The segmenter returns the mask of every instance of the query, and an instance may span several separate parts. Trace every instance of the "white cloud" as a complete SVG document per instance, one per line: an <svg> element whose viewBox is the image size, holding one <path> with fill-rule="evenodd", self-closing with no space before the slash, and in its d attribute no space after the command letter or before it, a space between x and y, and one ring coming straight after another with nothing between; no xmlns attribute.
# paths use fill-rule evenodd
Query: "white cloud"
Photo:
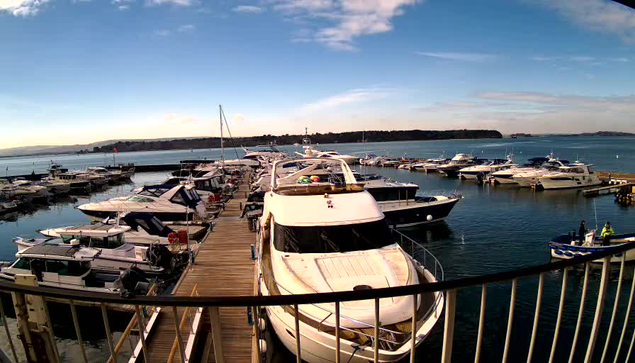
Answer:
<svg viewBox="0 0 635 363"><path fill-rule="evenodd" d="M0 12L4 11L9 13L15 16L21 16L23 17L36 15L41 7L45 4L49 2L49 0L0 0Z"/></svg>
<svg viewBox="0 0 635 363"><path fill-rule="evenodd" d="M627 7L616 2L605 0L527 0L532 2L541 4L555 10L567 19L593 31L618 35L628 42L635 42L635 10Z"/></svg>
<svg viewBox="0 0 635 363"><path fill-rule="evenodd" d="M491 54L475 53L467 53L445 52L416 52L416 54L427 57L437 58L442 59L455 61L478 62L485 62L497 60L499 57L496 55Z"/></svg>
<svg viewBox="0 0 635 363"><path fill-rule="evenodd" d="M353 89L340 94L335 95L307 104L301 107L301 111L316 111L348 105L348 104L359 103L385 98L394 92L394 89L384 88L360 88L358 89Z"/></svg>
<svg viewBox="0 0 635 363"><path fill-rule="evenodd" d="M404 7L416 4L420 0L269 0L274 4L273 9L283 13L289 20L306 25L312 24L311 33L304 37L294 39L294 41L307 42L318 42L336 50L356 51L355 40L361 36L388 32L393 30L392 18L404 14Z"/></svg>
<svg viewBox="0 0 635 363"><path fill-rule="evenodd" d="M118 6L118 9L122 11L129 10L130 8L130 6L128 5L122 5Z"/></svg>
<svg viewBox="0 0 635 363"><path fill-rule="evenodd" d="M242 114L237 114L233 116L232 121L235 122L241 122L245 120L245 116Z"/></svg>
<svg viewBox="0 0 635 363"><path fill-rule="evenodd" d="M196 28L197 27L193 24L184 24L186 25L182 25L177 28L177 31L183 33L193 32Z"/></svg>
<svg viewBox="0 0 635 363"><path fill-rule="evenodd" d="M265 9L261 7L257 6L245 5L241 5L233 8L232 11L236 12L245 13L258 14L264 12Z"/></svg>
<svg viewBox="0 0 635 363"><path fill-rule="evenodd" d="M185 116L171 113L164 115L164 121L170 123L190 124L198 122L199 121L195 118L189 116Z"/></svg>
<svg viewBox="0 0 635 363"><path fill-rule="evenodd" d="M165 29L160 29L162 30L156 30L154 33L159 36L162 37L166 37L171 35L173 33L169 30Z"/></svg>
<svg viewBox="0 0 635 363"><path fill-rule="evenodd" d="M146 3L151 6L158 5L171 5L180 6L184 7L193 5L199 2L196 0L146 0Z"/></svg>

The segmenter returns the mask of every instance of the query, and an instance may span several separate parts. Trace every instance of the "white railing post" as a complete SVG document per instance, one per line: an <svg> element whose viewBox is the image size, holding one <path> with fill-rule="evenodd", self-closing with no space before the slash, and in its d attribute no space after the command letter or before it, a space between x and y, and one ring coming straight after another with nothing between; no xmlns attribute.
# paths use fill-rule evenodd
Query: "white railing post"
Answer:
<svg viewBox="0 0 635 363"><path fill-rule="evenodd" d="M215 361L218 363L225 363L222 342L222 337L220 321L219 308L218 306L211 306L207 309L210 316L210 321L212 329L212 340L213 344Z"/></svg>
<svg viewBox="0 0 635 363"><path fill-rule="evenodd" d="M617 348L614 363L617 363L619 358L619 354L622 346L625 335L632 306L635 289L635 277L632 280L631 290L627 308L625 315L624 323Z"/></svg>
<svg viewBox="0 0 635 363"><path fill-rule="evenodd" d="M554 359L557 346L558 337L559 335L562 318L563 311L566 294L567 282L568 268L564 268L563 275L561 293L557 317L552 345L550 354L549 363L552 363Z"/></svg>
<svg viewBox="0 0 635 363"><path fill-rule="evenodd" d="M512 287L510 301L510 307L509 312L507 329L504 349L502 361L504 363L506 363L508 358L510 344L512 331L513 321L515 306L516 294L518 282L518 278L512 279Z"/></svg>
<svg viewBox="0 0 635 363"><path fill-rule="evenodd" d="M445 312L444 334L443 339L442 357L441 362L444 363L450 363L451 361L453 340L454 334L455 313L456 301L456 295L457 291L453 289L446 292L445 303L446 303Z"/></svg>
<svg viewBox="0 0 635 363"><path fill-rule="evenodd" d="M606 340L601 359L601 363L605 361L609 346L611 336L615 320L619 302L623 277L624 269L625 268L626 252L624 252L622 256L622 260L620 266L620 271L615 296L613 310L607 334ZM616 354L620 354L618 350Z"/></svg>
<svg viewBox="0 0 635 363"><path fill-rule="evenodd" d="M475 357L475 363L479 363L480 359L483 334L484 328L486 307L487 293L487 284L483 284L482 287L481 305L480 310L479 322L479 326L477 336L476 348Z"/></svg>
<svg viewBox="0 0 635 363"><path fill-rule="evenodd" d="M73 322L76 333L76 335L82 357L82 361L86 363L88 362L83 341L77 315L76 308L76 307L73 300L69 300L69 303Z"/></svg>
<svg viewBox="0 0 635 363"><path fill-rule="evenodd" d="M605 298L609 280L609 271L611 255L603 259L602 273L601 278L594 319L584 362L589 363L591 362L595 345L600 328L601 318L604 306Z"/></svg>
<svg viewBox="0 0 635 363"><path fill-rule="evenodd" d="M410 363L415 363L415 355L417 339L417 319L418 303L418 299L419 295L415 294L413 297L413 308L411 322L411 352Z"/></svg>
<svg viewBox="0 0 635 363"><path fill-rule="evenodd" d="M539 319L541 307L542 299L544 288L544 273L540 273L539 278L539 282L537 296L533 325L530 343L529 350L527 358L527 363L531 362L533 355L538 328Z"/></svg>
<svg viewBox="0 0 635 363"><path fill-rule="evenodd" d="M147 349L145 337L146 330L145 327L145 321L143 317L143 313L142 309L139 305L135 305L135 309L137 316L137 323L139 331L140 338L142 351L144 359L144 363L148 363L148 359L149 353Z"/></svg>
<svg viewBox="0 0 635 363"><path fill-rule="evenodd" d="M572 343L569 359L568 363L572 363L575 355L577 343L579 335L585 306L585 302L588 288L588 280L590 269L590 264L588 261L585 265L585 271L583 285L583 289L581 294L580 303L576 327Z"/></svg>
<svg viewBox="0 0 635 363"><path fill-rule="evenodd" d="M112 358L114 363L117 363L117 356L114 347L112 336L108 319L107 311L105 303L100 304L101 308L102 316L108 344Z"/></svg>

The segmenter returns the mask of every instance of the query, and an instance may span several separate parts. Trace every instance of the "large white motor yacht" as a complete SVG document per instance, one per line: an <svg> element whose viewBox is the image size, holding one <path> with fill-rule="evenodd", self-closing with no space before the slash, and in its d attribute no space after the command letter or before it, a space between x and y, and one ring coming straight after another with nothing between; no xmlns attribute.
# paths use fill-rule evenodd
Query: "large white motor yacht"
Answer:
<svg viewBox="0 0 635 363"><path fill-rule="evenodd" d="M168 186L161 185L157 186L145 186L139 193L128 196L115 198L105 201L85 204L78 207L77 208L94 220L99 221L108 218L115 218L118 213L141 212L151 213L158 217L161 221L191 221L195 215L203 219L207 218L207 211L203 202L195 190L188 186L184 185Z"/></svg>
<svg viewBox="0 0 635 363"><path fill-rule="evenodd" d="M507 159L495 159L485 164L481 165L476 165L464 168L459 170L459 178L466 180L476 180L480 177L486 177L497 171L511 168L514 166L512 158Z"/></svg>
<svg viewBox="0 0 635 363"><path fill-rule="evenodd" d="M548 173L539 178L539 180L545 190L554 189L559 189L576 188L600 185L601 181L597 175L590 170L590 166L577 162L567 166L560 166L557 171Z"/></svg>
<svg viewBox="0 0 635 363"><path fill-rule="evenodd" d="M275 162L273 169L272 187L265 195L264 212L260 220L259 243L260 292L264 295L288 295L376 289L435 282L439 279L406 252L396 243L375 199L357 183L349 167L342 161L315 159ZM336 354L335 305L330 303L299 305L298 313L302 360L311 363L333 362ZM342 362L361 363L373 360L374 329L375 319L374 300L344 302L340 304L340 357ZM395 362L405 357L413 346L412 336L413 295L393 298L380 299L379 362ZM444 295L437 292L420 295L417 306L414 347L420 343L430 332L442 314ZM296 352L295 310L284 306L271 306L266 308L269 319L278 337L290 351ZM317 169L338 171L329 178L307 177L307 173ZM290 175L283 168L288 163L300 163L306 167Z"/></svg>
<svg viewBox="0 0 635 363"><path fill-rule="evenodd" d="M460 153L454 156L450 161L445 164L439 165L437 167L437 171L449 177L456 177L461 169L473 165L477 163L476 159L473 155Z"/></svg>

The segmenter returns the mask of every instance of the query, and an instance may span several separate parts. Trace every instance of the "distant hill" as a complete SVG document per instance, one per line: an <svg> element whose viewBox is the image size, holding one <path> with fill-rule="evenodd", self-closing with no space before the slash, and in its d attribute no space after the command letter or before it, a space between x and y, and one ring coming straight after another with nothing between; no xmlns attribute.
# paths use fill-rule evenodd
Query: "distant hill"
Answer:
<svg viewBox="0 0 635 363"><path fill-rule="evenodd" d="M349 143L362 142L362 138L367 142L406 141L429 140L466 139L502 138L502 134L494 130L457 130L437 131L415 130L400 130L398 131L362 131L338 133L316 133L309 136L312 142L321 144L336 143ZM220 137L210 138L130 141L121 141L99 147L95 146L88 152L105 153L113 152L116 147L118 152L135 151L170 150L212 148L220 148ZM249 137L236 137L230 140L226 140L226 147L233 145L246 147L273 143L277 145L289 145L300 142L305 135L291 135L287 134L282 136L268 135Z"/></svg>
<svg viewBox="0 0 635 363"><path fill-rule="evenodd" d="M567 134L541 134L540 137L550 137L554 136L559 137L630 137L635 136L634 133L621 132L615 131L599 131L597 132L589 133Z"/></svg>

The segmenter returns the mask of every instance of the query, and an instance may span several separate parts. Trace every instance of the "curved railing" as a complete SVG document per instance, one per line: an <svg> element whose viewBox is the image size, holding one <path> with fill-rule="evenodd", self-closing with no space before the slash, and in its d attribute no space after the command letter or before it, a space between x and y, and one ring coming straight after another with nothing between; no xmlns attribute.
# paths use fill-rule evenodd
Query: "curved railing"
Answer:
<svg viewBox="0 0 635 363"><path fill-rule="evenodd" d="M620 256L620 274L614 307L609 328L609 335L605 342L603 356L606 356L611 333L615 325L617 302L620 293L627 252L635 248L635 242L613 247L607 250L579 257L508 271L454 280L442 280L432 283L366 290L313 294L262 296L197 296L185 297L169 295L165 296L137 296L126 298L105 293L68 291L51 288L24 286L0 280L0 292L14 292L19 296L32 295L72 302L95 302L101 304L103 313L106 320L106 304L126 305L136 307L152 306L173 307L247 307L258 313L258 307L287 305L296 307L303 304L313 304L332 303L338 306L341 302L364 300L378 300L384 298L439 292L445 293L445 322L443 333L442 361L449 362L451 358L456 308L456 290L473 287L482 287L481 310L476 345L476 359L481 355L487 289L488 284L511 281L510 307L502 361L506 361L509 354L511 332L518 279L538 275L539 281L536 310L528 355L530 361L538 331L538 321L542 299L542 289L544 285L544 274L551 271L563 270L563 286L555 328L553 348L555 347L561 322L567 278L567 271L573 266L585 266L581 304L571 354L575 353L585 302L591 262L601 260L602 271L595 312L588 344L584 345L586 361L590 360L596 345L609 282L609 270L611 256ZM620 354L624 340L633 300L634 288L632 290L616 354ZM437 275L442 277L443 271L434 256L425 254L417 257L429 266L439 265ZM631 339L627 360L629 359L635 339ZM404 238L404 244L413 243L411 248L417 249L413 242ZM4 310L0 307L0 312L4 321ZM373 341L379 341L377 335ZM106 324L107 333L111 334ZM554 348L550 357L554 356Z"/></svg>

